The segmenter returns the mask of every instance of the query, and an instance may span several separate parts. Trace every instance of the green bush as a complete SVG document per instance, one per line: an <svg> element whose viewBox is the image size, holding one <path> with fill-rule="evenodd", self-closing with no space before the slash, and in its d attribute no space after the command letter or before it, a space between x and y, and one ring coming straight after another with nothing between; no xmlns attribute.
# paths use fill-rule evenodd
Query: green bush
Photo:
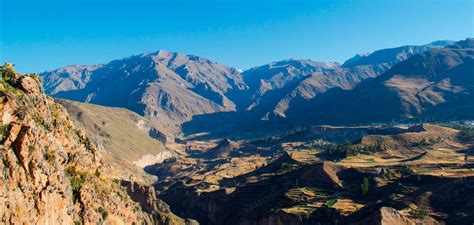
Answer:
<svg viewBox="0 0 474 225"><path fill-rule="evenodd" d="M0 79L4 80L9 81L13 78L15 77L15 72L12 66L5 64L4 66L0 66Z"/></svg>
<svg viewBox="0 0 474 225"><path fill-rule="evenodd" d="M0 125L0 143L3 143L7 137L9 132L10 126L10 124L4 124Z"/></svg>
<svg viewBox="0 0 474 225"><path fill-rule="evenodd" d="M413 218L414 219L422 219L428 216L429 215L429 211L427 209L421 208L422 209L411 210L409 213L409 217Z"/></svg>
<svg viewBox="0 0 474 225"><path fill-rule="evenodd" d="M434 138L427 138L429 139L422 138L419 142L411 144L410 147L428 148L432 148L435 145L440 143L444 141L445 140L441 137L438 137Z"/></svg>
<svg viewBox="0 0 474 225"><path fill-rule="evenodd" d="M43 81L41 77L40 77L35 73L29 73L31 74L26 74L29 76L38 81L42 83Z"/></svg>
<svg viewBox="0 0 474 225"><path fill-rule="evenodd" d="M4 93L7 94L11 93L12 94L16 97L20 99L22 99L24 95L24 92L21 90L12 86L10 83L2 79L0 79L0 82L3 86L5 90Z"/></svg>
<svg viewBox="0 0 474 225"><path fill-rule="evenodd" d="M459 135L460 138L465 139L474 139L474 128L463 128L465 129L461 129L458 135Z"/></svg>
<svg viewBox="0 0 474 225"><path fill-rule="evenodd" d="M344 143L346 144L342 144L336 145L337 144L328 145L325 149L325 151L327 155L330 159L338 161L346 158L352 156L356 156L362 153L372 153L377 152L383 150L382 146L380 144L370 145L365 145L359 144L355 145L348 143Z"/></svg>
<svg viewBox="0 0 474 225"><path fill-rule="evenodd" d="M108 215L108 213L105 209L104 210L101 206L98 210L104 220Z"/></svg>
<svg viewBox="0 0 474 225"><path fill-rule="evenodd" d="M325 204L327 207L331 207L335 205L337 201L333 199L326 201Z"/></svg>
<svg viewBox="0 0 474 225"><path fill-rule="evenodd" d="M79 195L79 191L80 187L84 185L86 183L88 176L86 173L77 171L78 170L74 167L68 167L65 171L65 175L67 176L70 181L71 186L73 193L73 201L75 201L78 199Z"/></svg>
<svg viewBox="0 0 474 225"><path fill-rule="evenodd" d="M368 192L370 188L370 184L368 179L365 176L361 185L361 187L362 195L365 196Z"/></svg>
<svg viewBox="0 0 474 225"><path fill-rule="evenodd" d="M469 125L463 122L451 122L449 123L440 123L441 126L443 126L455 129L460 131L458 135L459 138L469 140L474 139L474 127L471 126L473 125Z"/></svg>
<svg viewBox="0 0 474 225"><path fill-rule="evenodd" d="M283 163L279 171L280 172L286 172L291 171L299 167L297 164L291 163Z"/></svg>
<svg viewBox="0 0 474 225"><path fill-rule="evenodd" d="M46 149L46 151L44 155L44 159L51 165L55 163L54 162L56 161L56 156L52 150Z"/></svg>

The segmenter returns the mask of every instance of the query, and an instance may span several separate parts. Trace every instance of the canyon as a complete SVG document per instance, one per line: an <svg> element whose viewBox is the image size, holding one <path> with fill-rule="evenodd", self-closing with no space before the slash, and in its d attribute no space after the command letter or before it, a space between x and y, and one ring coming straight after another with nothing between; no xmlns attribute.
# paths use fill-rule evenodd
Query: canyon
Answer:
<svg viewBox="0 0 474 225"><path fill-rule="evenodd" d="M254 225L285 224L472 224L474 213L474 38L459 41L438 41L423 45L410 45L379 50L366 54L359 54L341 63L294 59L281 60L242 71L198 56L162 51L141 54L96 65L73 65L46 72L20 75L9 62L0 68L1 151L0 208L0 221L9 224L231 224Z"/></svg>

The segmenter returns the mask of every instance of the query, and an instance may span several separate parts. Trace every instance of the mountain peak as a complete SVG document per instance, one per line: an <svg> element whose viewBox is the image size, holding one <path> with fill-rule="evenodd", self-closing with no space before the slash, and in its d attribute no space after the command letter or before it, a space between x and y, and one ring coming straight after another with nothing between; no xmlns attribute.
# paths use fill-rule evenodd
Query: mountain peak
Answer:
<svg viewBox="0 0 474 225"><path fill-rule="evenodd" d="M216 62L214 62L206 58L199 56L193 55L189 55L184 53L167 51L168 50L159 50L159 51L146 55L147 56L151 56L154 61L157 62L167 65L167 66L172 65L179 65L186 64L191 62L195 62L201 64L219 64Z"/></svg>
<svg viewBox="0 0 474 225"><path fill-rule="evenodd" d="M112 61L98 68L71 69L67 68L40 74L44 79L47 92L57 97L109 106L127 108L139 114L165 121L163 126L173 129L177 123L191 119L193 115L233 110L235 109L234 103L230 100L227 92L233 89L241 89L246 88L237 70L211 61L202 57L162 50L151 53L146 53Z"/></svg>
<svg viewBox="0 0 474 225"><path fill-rule="evenodd" d="M416 54L435 48L444 47L454 43L453 41L445 40L441 40L439 41L435 41L425 45L408 45L392 48L383 49L375 51L371 53L358 54L343 63L342 67L353 67L363 65L386 64L392 66L397 63L403 61Z"/></svg>
<svg viewBox="0 0 474 225"><path fill-rule="evenodd" d="M427 45L439 47L444 47L455 44L457 42L450 40L436 40L438 41L434 41L428 44Z"/></svg>
<svg viewBox="0 0 474 225"><path fill-rule="evenodd" d="M169 58L177 55L178 53L165 50L158 50L158 51L152 54L152 55L162 58Z"/></svg>
<svg viewBox="0 0 474 225"><path fill-rule="evenodd" d="M454 44L448 47L452 48L474 48L474 38L467 38L467 39L454 43L452 43Z"/></svg>

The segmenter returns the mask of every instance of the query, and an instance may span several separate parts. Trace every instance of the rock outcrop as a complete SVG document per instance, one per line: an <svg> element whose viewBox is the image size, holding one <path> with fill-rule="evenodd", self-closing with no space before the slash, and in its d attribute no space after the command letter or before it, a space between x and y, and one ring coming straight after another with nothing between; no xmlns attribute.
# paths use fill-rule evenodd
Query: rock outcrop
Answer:
<svg viewBox="0 0 474 225"><path fill-rule="evenodd" d="M11 65L0 66L0 105L1 119L0 180L0 223L15 224L151 224L159 221L141 208L140 204L133 201L117 180L121 178L112 176L114 168L104 162L101 156L83 131L75 127L64 108L45 95L40 78L33 74L25 76L16 73Z"/></svg>
<svg viewBox="0 0 474 225"><path fill-rule="evenodd" d="M225 158L229 156L233 150L237 149L238 145L238 143L233 141L229 139L223 139L223 140L219 142L219 144L215 147L202 154L203 157L210 158Z"/></svg>
<svg viewBox="0 0 474 225"><path fill-rule="evenodd" d="M367 224L374 225L413 225L416 223L399 213L396 209L388 207L382 207L372 215Z"/></svg>
<svg viewBox="0 0 474 225"><path fill-rule="evenodd" d="M196 225L200 224L196 221L191 219L183 219L178 217L172 213L168 205L164 202L156 197L155 189L151 186L143 186L135 182L123 181L122 186L126 187L127 191L130 195L133 200L140 203L143 210L148 213L153 215L157 223L169 225L176 225L180 224L191 225Z"/></svg>

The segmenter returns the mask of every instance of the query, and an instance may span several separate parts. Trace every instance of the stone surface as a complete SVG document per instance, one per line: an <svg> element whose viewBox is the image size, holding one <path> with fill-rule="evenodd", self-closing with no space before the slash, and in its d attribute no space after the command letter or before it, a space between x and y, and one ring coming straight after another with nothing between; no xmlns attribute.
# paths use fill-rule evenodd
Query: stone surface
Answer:
<svg viewBox="0 0 474 225"><path fill-rule="evenodd" d="M8 85L8 88L0 89L0 107L2 130L0 156L0 223L13 224L148 224L156 223L160 224L161 217L171 215L177 218L169 210L159 215L152 216L141 208L140 204L136 202L130 197L117 180L122 178L112 176L114 168L105 163L102 157L92 144L84 132L75 127L64 108L45 95L39 78L35 75L23 76L18 74L10 67L0 67L0 72L4 78L2 86ZM156 206L157 210L168 209L165 203ZM184 220L179 218L177 224L184 224Z"/></svg>

